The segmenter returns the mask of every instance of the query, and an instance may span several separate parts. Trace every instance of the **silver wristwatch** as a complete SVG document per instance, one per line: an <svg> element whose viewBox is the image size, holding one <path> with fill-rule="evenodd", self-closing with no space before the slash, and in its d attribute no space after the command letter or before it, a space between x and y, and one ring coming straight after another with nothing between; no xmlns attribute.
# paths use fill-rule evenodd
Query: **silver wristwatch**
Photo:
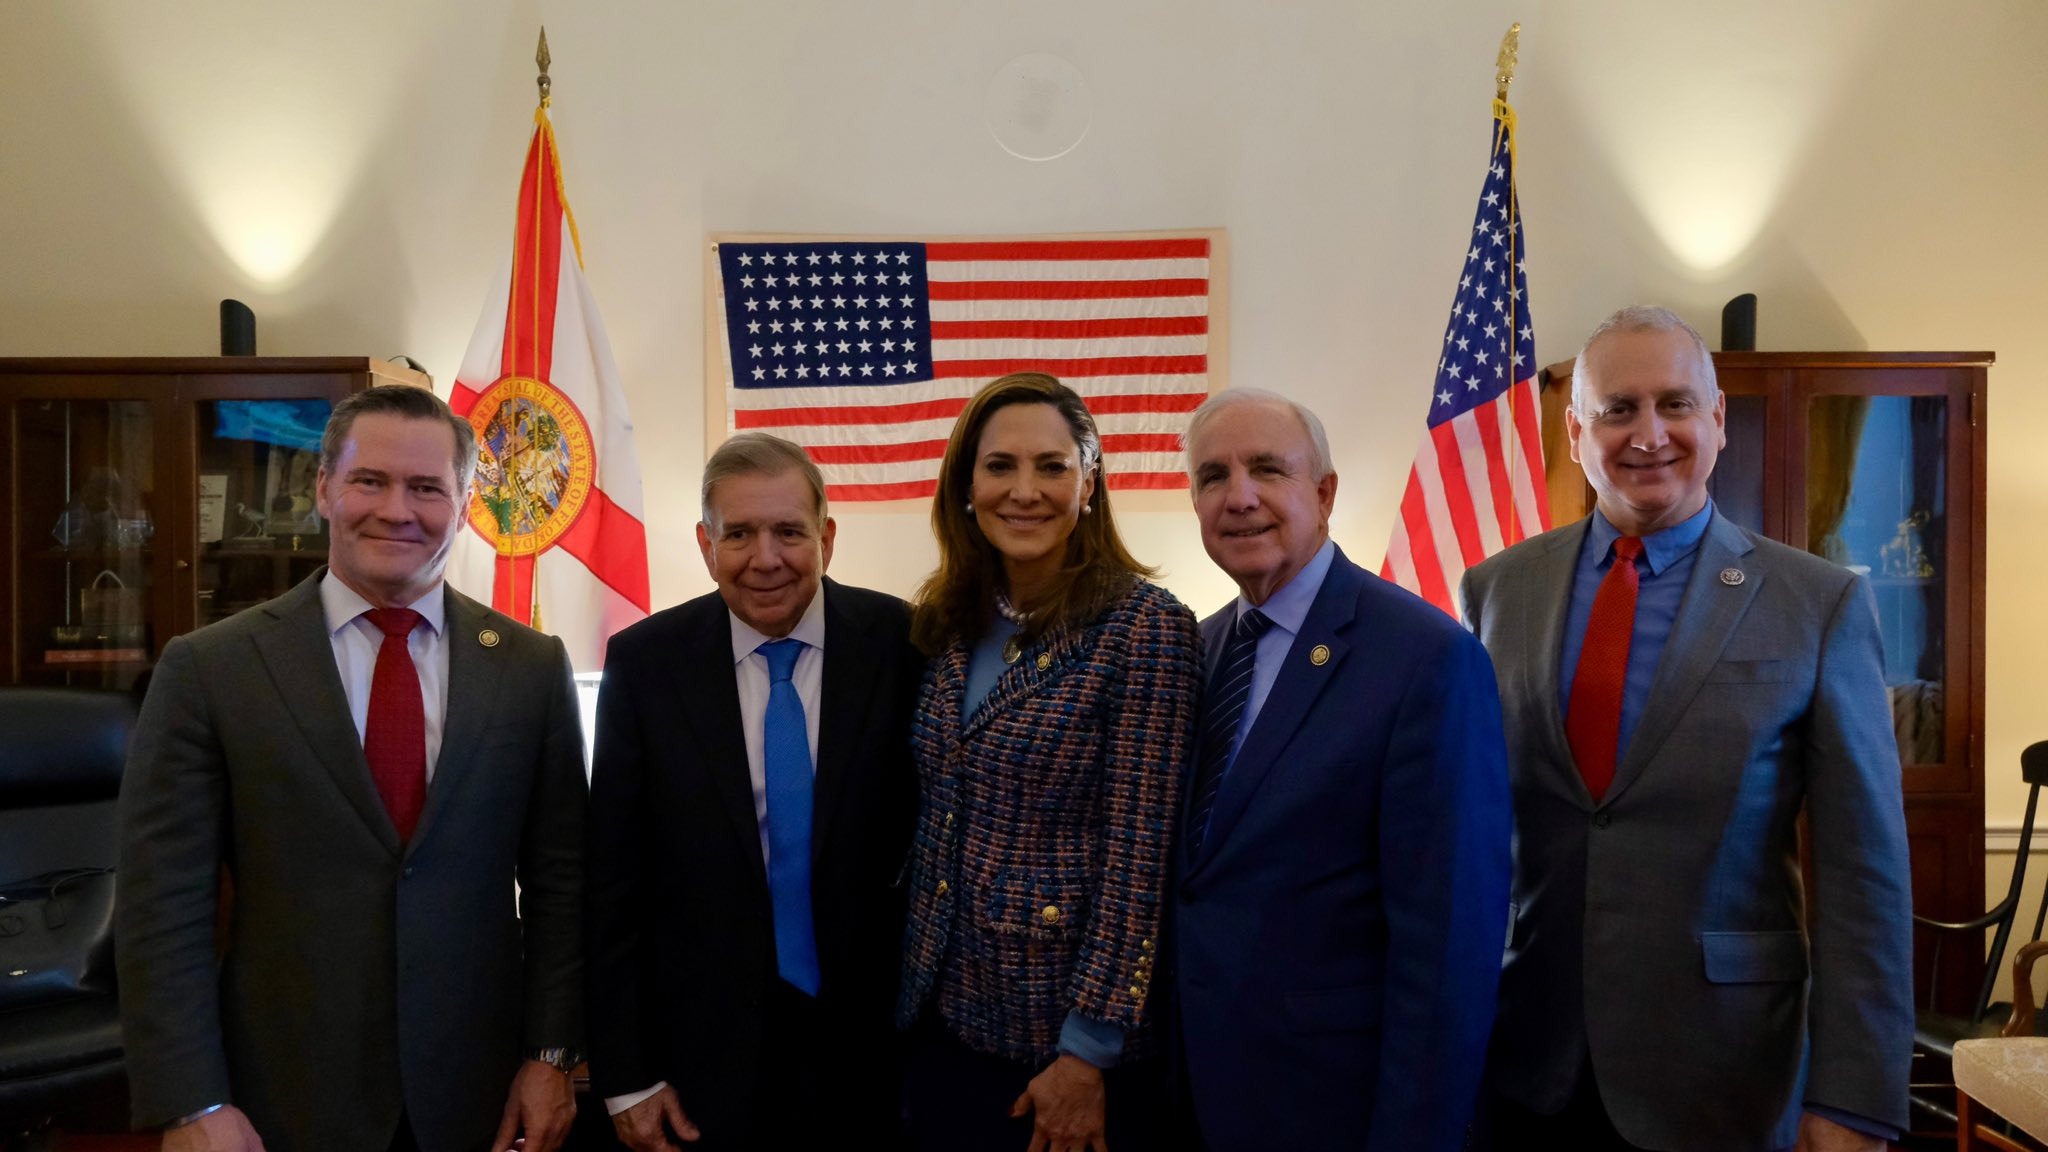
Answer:
<svg viewBox="0 0 2048 1152"><path fill-rule="evenodd" d="M544 1047L528 1049L525 1054L527 1059L545 1063L565 1074L571 1073L576 1066L582 1062L582 1054L574 1049L563 1047Z"/></svg>

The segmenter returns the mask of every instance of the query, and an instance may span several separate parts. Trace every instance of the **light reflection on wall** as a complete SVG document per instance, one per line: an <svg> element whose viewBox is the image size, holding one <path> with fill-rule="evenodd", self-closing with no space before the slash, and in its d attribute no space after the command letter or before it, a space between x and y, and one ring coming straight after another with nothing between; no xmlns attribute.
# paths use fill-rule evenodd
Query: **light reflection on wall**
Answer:
<svg viewBox="0 0 2048 1152"><path fill-rule="evenodd" d="M1663 243L1692 272L1704 280L1736 263L1763 231L1810 138L1832 117L1867 34L1882 18L1883 4L1857 0L1813 0L1794 4L1745 0L1732 4L1685 6L1620 3L1555 6L1542 42L1560 67L1561 83L1590 129L1591 136Z"/></svg>
<svg viewBox="0 0 2048 1152"><path fill-rule="evenodd" d="M287 6L289 11L198 6L80 4L79 20L95 30L145 138L223 250L257 288L289 288L357 183L373 139L386 123L398 85L383 81L405 60L402 49L411 30L401 8L377 20L349 14L348 7ZM332 67L336 56L362 61L354 70ZM230 63L196 67L194 62L221 61L225 45Z"/></svg>

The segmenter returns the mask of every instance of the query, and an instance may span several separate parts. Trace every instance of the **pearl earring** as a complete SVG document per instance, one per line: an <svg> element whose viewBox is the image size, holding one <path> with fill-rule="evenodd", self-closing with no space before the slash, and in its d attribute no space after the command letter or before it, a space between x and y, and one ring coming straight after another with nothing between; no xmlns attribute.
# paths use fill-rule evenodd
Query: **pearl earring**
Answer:
<svg viewBox="0 0 2048 1152"><path fill-rule="evenodd" d="M1092 512L1092 503L1085 504L1082 510L1083 514L1088 514Z"/></svg>
<svg viewBox="0 0 2048 1152"><path fill-rule="evenodd" d="M969 501L965 502L964 509L967 515L973 515L974 511L974 507L970 499Z"/></svg>

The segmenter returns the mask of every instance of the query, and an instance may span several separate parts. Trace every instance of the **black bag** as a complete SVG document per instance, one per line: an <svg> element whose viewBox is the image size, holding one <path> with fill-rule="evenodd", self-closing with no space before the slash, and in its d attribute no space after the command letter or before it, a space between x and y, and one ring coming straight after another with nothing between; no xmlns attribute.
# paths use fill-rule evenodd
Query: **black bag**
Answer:
<svg viewBox="0 0 2048 1152"><path fill-rule="evenodd" d="M114 989L113 941L114 871L109 868L81 868L53 871L33 878L0 884L0 1012L80 996L111 993Z"/></svg>

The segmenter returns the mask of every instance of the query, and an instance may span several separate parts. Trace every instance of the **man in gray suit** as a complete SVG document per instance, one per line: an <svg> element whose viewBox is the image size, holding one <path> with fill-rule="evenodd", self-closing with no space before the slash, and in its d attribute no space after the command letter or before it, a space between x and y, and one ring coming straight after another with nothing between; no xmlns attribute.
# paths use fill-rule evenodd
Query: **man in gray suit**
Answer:
<svg viewBox="0 0 2048 1152"><path fill-rule="evenodd" d="M1503 700L1515 803L1514 910L1489 1069L1499 1147L1645 1148L1665 1150L1880 1149L1904 1128L1912 1027L1909 877L1901 789L1873 597L1863 576L1739 528L1715 511L1706 486L1724 437L1725 402L1700 336L1665 309L1627 308L1602 323L1579 356L1567 424L1573 451L1598 496L1594 515L1511 548L1469 571L1462 592L1467 623L1493 655ZM1816 907L1804 908L1796 822L1803 804L1808 816Z"/></svg>
<svg viewBox="0 0 2048 1152"><path fill-rule="evenodd" d="M331 527L329 565L280 598L170 642L156 668L129 759L122 795L117 943L127 1061L137 1125L164 1128L164 1150L502 1150L523 1133L527 1152L550 1152L565 1136L575 1107L568 1075L582 1030L580 913L585 781L577 705L564 646L443 586L443 569L466 510L477 448L469 426L426 390L387 386L348 396L333 412L322 445L316 502ZM225 908L224 946L217 963L216 924Z"/></svg>

